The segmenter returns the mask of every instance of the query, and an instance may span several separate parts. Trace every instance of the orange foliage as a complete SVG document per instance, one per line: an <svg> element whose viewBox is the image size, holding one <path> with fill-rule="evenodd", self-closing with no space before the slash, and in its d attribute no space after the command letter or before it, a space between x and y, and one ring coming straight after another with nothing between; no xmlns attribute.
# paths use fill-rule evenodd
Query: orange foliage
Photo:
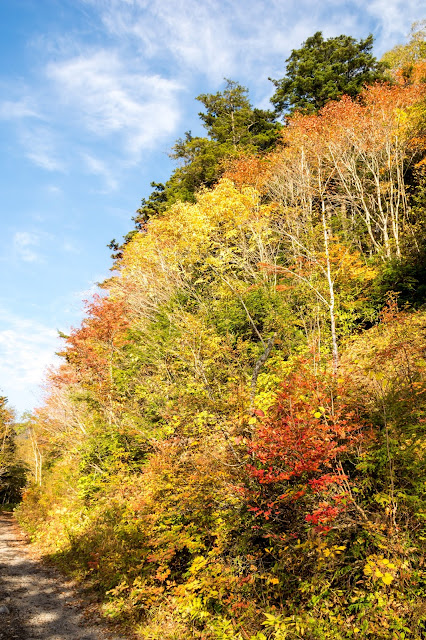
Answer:
<svg viewBox="0 0 426 640"><path fill-rule="evenodd" d="M297 114L290 118L282 134L283 149L276 151L271 160L270 192L283 205L285 216L297 215L298 224L306 228L315 223L315 213L320 201L330 214L345 215L352 242L389 258L401 255L400 240L402 229L410 216L404 176L408 167L417 163L424 148L424 137L418 133L421 114L418 106L426 94L426 84L396 85L377 83L364 90L356 101L344 95L341 100L329 103L316 115L303 115Z"/></svg>
<svg viewBox="0 0 426 640"><path fill-rule="evenodd" d="M426 76L426 60L419 60L411 64L400 67L394 71L395 80L402 85L410 84L419 85L425 82Z"/></svg>
<svg viewBox="0 0 426 640"><path fill-rule="evenodd" d="M268 179L270 175L274 156L266 157L252 155L250 156L243 156L239 158L228 161L227 165L227 169L224 174L223 178L231 180L239 190L244 186L250 186L254 188L260 193L266 192Z"/></svg>
<svg viewBox="0 0 426 640"><path fill-rule="evenodd" d="M113 355L115 351L126 343L125 332L129 325L128 321L125 315L125 302L95 295L92 301L86 303L88 316L83 320L80 328L72 330L70 336L66 339L67 347L64 354L68 363L72 364L79 375L81 381L96 382L102 386L110 376L110 369Z"/></svg>
<svg viewBox="0 0 426 640"><path fill-rule="evenodd" d="M399 85L392 85L380 83L364 88L359 100L354 100L348 96L344 96L338 101L331 101L317 114L305 116L298 114L289 119L287 128L283 129L282 138L285 144L294 147L300 142L309 143L310 147L318 150L330 148L330 142L355 137L358 143L362 140L366 148L371 148L374 144L383 143L383 127L395 126L400 121L401 115L400 110L409 108L426 96L426 88L425 84Z"/></svg>

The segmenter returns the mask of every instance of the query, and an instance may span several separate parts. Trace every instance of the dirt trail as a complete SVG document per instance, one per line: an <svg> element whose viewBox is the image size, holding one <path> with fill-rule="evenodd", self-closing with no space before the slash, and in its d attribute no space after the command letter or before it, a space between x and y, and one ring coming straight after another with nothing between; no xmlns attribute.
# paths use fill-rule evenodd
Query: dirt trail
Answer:
<svg viewBox="0 0 426 640"><path fill-rule="evenodd" d="M126 640L113 634L99 622L89 622L85 619L84 612L79 605L78 597L71 583L55 570L44 566L39 560L32 555L11 514L0 513L0 640Z"/></svg>

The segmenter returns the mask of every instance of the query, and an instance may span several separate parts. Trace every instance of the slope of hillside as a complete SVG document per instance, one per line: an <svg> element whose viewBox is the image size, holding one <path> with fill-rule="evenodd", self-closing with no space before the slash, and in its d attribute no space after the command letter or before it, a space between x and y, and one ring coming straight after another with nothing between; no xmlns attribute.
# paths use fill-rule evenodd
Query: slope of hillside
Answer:
<svg viewBox="0 0 426 640"><path fill-rule="evenodd" d="M289 117L277 147L262 156L235 157L217 184L196 194L194 202L176 202L155 215L121 247L113 275L87 305L87 318L64 339L63 364L49 374L45 402L26 423L27 436L33 443L35 483L25 492L19 519L50 558L99 592L106 616L123 622L149 640L246 640L390 638L421 640L426 628L424 553L425 529L425 372L426 318L424 289L425 191L425 84L414 80L368 86L358 97L329 102L317 113Z"/></svg>

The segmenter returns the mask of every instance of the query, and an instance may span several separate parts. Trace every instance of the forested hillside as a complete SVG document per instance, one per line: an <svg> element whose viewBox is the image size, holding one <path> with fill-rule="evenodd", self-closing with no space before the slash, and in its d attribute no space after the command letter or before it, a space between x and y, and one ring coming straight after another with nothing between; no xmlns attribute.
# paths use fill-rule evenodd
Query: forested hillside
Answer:
<svg viewBox="0 0 426 640"><path fill-rule="evenodd" d="M154 190L135 215L136 227L121 244L114 241L113 274L86 305L86 319L63 338L62 365L48 374L44 404L21 427L32 446L28 459L34 477L18 510L20 520L49 557L98 592L105 613L149 640L324 640L393 638L419 640L426 636L425 569L426 344L425 177L426 68L423 30L416 28L409 43L392 50L379 64L372 54L372 37L358 42L346 36L324 40L319 32L289 56L285 78L274 81L273 112L253 108L245 88L228 79L222 93L199 96L207 138L185 135L172 150L180 164L165 184L153 183Z"/></svg>

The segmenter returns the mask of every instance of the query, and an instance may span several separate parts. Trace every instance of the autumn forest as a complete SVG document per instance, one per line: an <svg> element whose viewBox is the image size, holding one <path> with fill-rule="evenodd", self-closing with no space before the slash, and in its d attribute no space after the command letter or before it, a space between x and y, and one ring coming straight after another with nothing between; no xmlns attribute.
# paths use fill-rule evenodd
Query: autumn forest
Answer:
<svg viewBox="0 0 426 640"><path fill-rule="evenodd" d="M426 212L426 47L424 22L416 24L408 41L375 60L371 35L360 42L349 36L325 39L319 31L291 53L281 79L271 79L275 89L270 110L253 108L246 88L227 78L220 93L198 95L205 138L186 132L170 151L177 165L166 183L155 183L134 217L134 227L122 241L112 240L112 274L86 304L85 320L62 337L61 365L46 374L44 403L19 423L3 397L0 408L0 502L17 505L17 519L46 556L97 594L104 616L149 640L285 640L402 639L419 640L426 635L426 479Z"/></svg>

